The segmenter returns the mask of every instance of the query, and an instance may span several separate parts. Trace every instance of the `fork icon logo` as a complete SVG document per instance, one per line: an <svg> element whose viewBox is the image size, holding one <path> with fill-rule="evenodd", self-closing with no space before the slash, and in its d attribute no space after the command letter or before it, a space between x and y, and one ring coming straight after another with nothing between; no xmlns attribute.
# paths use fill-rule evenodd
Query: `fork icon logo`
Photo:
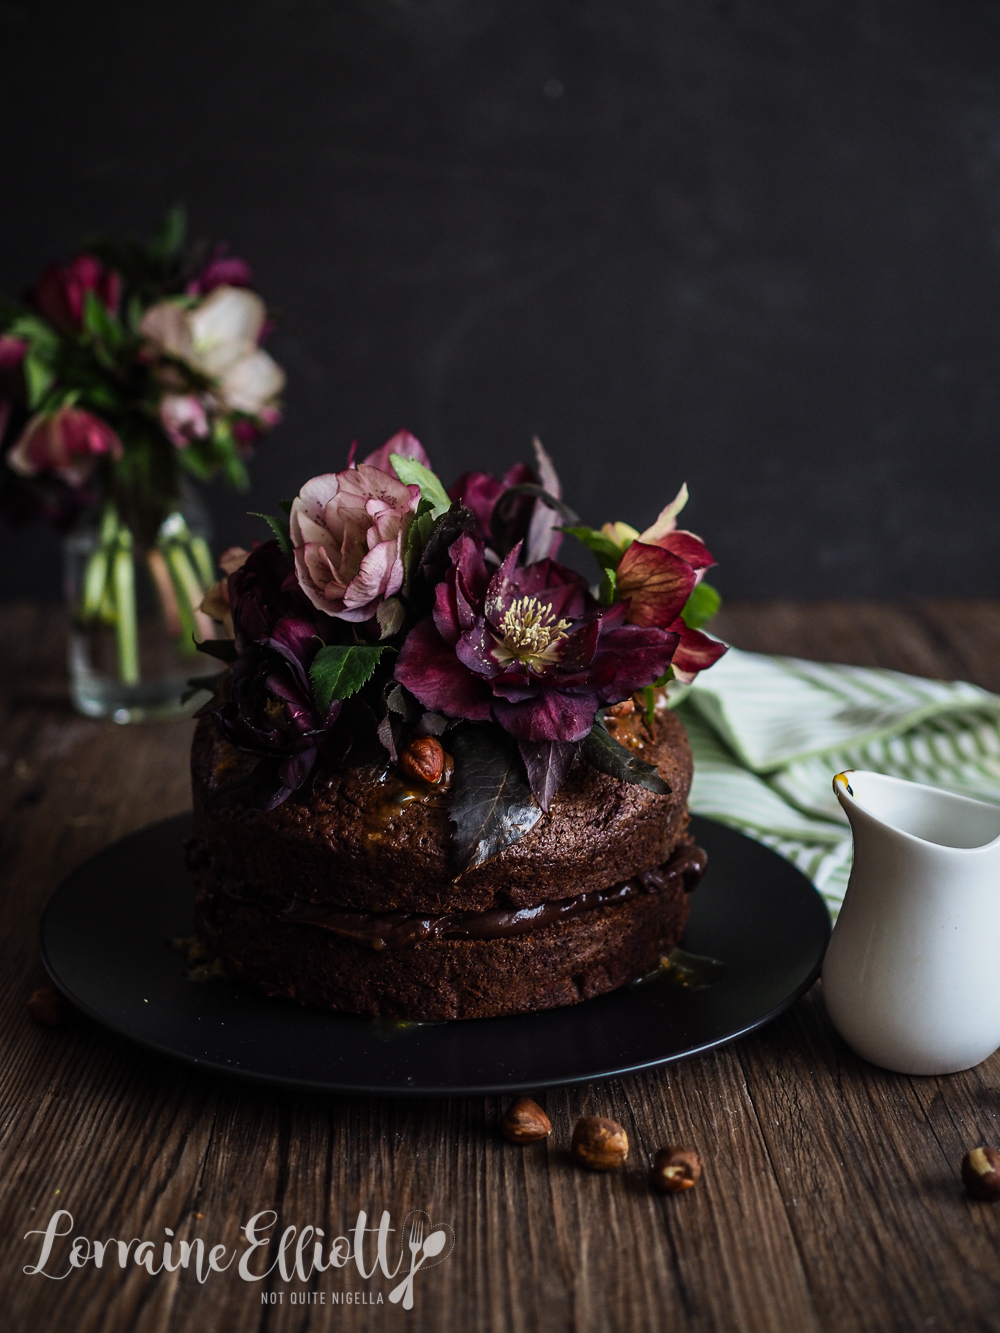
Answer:
<svg viewBox="0 0 1000 1333"><path fill-rule="evenodd" d="M401 1303L403 1309L410 1310L414 1304L413 1288L415 1275L423 1267L439 1263L449 1256L454 1245L453 1229L447 1224L431 1224L425 1213L416 1212L410 1214L404 1223L404 1234L408 1225L409 1235L406 1245L410 1256L409 1268L404 1278L389 1294L389 1303Z"/></svg>

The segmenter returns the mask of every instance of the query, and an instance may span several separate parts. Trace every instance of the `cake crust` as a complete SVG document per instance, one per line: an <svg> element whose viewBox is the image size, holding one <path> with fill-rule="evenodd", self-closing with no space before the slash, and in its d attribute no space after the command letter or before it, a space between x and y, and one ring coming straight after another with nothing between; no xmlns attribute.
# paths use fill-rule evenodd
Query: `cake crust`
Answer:
<svg viewBox="0 0 1000 1333"><path fill-rule="evenodd" d="M192 753L195 841L219 877L243 880L262 888L276 887L306 902L335 904L358 911L383 912L484 911L499 907L521 908L602 888L665 862L688 828L687 798L692 772L691 751L682 725L671 710L661 706L655 715L651 734L638 717L612 724L616 735L655 766L672 789L669 795L657 794L635 784L622 782L578 761L547 813L530 832L491 860L457 877L449 860L451 829L445 791L370 769L318 773L311 792L296 794L272 811L258 811L223 794L250 771L255 761L227 744L208 717L199 722Z"/></svg>
<svg viewBox="0 0 1000 1333"><path fill-rule="evenodd" d="M653 970L680 939L689 912L689 898L682 881L667 892L640 893L620 905L602 908L523 934L487 940L446 939L424 941L410 947L378 950L309 925L284 920L259 904L224 892L214 885L199 893L199 923L208 941L218 950L228 971L268 993L309 1006L371 1016L428 1021L493 1017L571 1005L617 988Z"/></svg>

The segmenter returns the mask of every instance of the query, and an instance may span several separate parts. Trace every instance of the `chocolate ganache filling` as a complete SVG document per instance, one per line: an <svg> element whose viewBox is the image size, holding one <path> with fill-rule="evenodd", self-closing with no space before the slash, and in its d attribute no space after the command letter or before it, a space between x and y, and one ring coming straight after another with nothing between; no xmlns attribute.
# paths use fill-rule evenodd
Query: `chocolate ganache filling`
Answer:
<svg viewBox="0 0 1000 1333"><path fill-rule="evenodd" d="M605 889L595 890L567 899L550 900L530 908L497 908L481 912L468 911L427 914L408 912L370 913L310 902L298 898L282 899L273 894L261 894L243 885L238 893L228 886L223 891L240 900L249 901L271 913L279 921L322 929L378 950L411 947L423 941L448 939L491 940L526 933L589 911L622 904L637 895L675 889L680 881L685 892L691 893L702 877L707 865L706 853L690 841L677 847L667 862Z"/></svg>

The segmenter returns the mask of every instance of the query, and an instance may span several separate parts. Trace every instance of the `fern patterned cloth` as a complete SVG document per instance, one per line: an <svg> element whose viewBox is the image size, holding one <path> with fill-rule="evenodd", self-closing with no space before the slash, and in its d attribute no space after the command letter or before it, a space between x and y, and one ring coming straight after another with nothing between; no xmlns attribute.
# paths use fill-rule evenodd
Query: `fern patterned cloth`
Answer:
<svg viewBox="0 0 1000 1333"><path fill-rule="evenodd" d="M695 761L690 809L743 831L790 860L814 882L835 917L843 899L851 866L852 842L849 826L832 791L832 776L848 768L869 769L1000 804L1000 697L970 683L933 681L888 670L868 669L756 654L732 648L710 671L703 673L675 706L690 735Z"/></svg>

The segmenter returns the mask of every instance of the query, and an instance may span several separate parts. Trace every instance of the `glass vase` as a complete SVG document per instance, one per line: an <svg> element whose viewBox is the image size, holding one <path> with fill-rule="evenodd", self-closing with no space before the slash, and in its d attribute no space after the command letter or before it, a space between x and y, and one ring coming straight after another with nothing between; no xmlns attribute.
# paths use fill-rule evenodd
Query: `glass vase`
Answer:
<svg viewBox="0 0 1000 1333"><path fill-rule="evenodd" d="M188 497L162 521L152 540L141 541L111 501L67 537L65 544L66 589L70 614L69 664L71 696L76 709L85 715L124 723L168 717L192 711L200 701L182 702L191 678L218 673L218 662L198 651L194 641L215 638L215 625L198 608L204 594L215 578L209 547L207 517L193 497Z"/></svg>

